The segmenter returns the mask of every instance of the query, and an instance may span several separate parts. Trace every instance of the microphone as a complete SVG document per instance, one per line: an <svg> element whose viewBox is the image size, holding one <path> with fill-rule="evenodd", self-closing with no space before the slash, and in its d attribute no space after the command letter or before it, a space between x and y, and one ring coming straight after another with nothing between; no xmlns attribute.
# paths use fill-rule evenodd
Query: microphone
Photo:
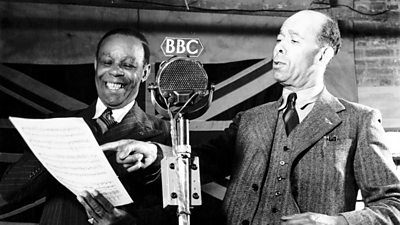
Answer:
<svg viewBox="0 0 400 225"><path fill-rule="evenodd" d="M151 94L151 100L156 110L164 117L170 119L171 125L172 155L161 160L161 173L163 197L163 207L177 205L177 213L179 221L179 225L190 225L190 206L201 205L201 193L199 165L199 158L191 156L191 147L189 143L189 120L200 116L205 113L212 101L214 86L209 84L207 75L201 63L192 59L183 57L173 57L168 60L161 63L160 68L156 76L156 83L149 86Z"/></svg>
<svg viewBox="0 0 400 225"><path fill-rule="evenodd" d="M173 114L182 113L186 119L193 119L198 117L205 113L212 101L214 86L208 82L208 76L201 63L192 59L184 57L173 57L168 60L161 63L160 68L156 76L156 83L151 84L149 87L151 94L151 99L152 103L155 107L156 111L166 118L169 118L168 109L170 109Z"/></svg>

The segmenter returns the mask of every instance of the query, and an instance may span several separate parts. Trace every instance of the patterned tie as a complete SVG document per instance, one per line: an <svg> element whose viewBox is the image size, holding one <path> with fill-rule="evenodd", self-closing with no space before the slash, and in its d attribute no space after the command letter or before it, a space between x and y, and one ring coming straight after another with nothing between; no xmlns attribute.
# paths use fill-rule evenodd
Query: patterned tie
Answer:
<svg viewBox="0 0 400 225"><path fill-rule="evenodd" d="M103 134L107 131L114 125L116 124L116 122L112 116L112 110L109 108L107 108L100 117L96 119L96 122L98 126L99 130Z"/></svg>
<svg viewBox="0 0 400 225"><path fill-rule="evenodd" d="M287 100L286 110L283 114L283 118L285 123L285 128L287 136L289 136L290 132L294 129L297 124L299 124L299 118L295 108L295 102L297 98L297 97L296 93L290 93Z"/></svg>

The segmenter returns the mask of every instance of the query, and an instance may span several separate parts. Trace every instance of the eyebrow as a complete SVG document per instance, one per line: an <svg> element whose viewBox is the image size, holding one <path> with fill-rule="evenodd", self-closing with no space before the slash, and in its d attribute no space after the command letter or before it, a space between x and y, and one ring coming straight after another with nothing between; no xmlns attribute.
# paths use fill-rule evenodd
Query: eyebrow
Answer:
<svg viewBox="0 0 400 225"><path fill-rule="evenodd" d="M131 60L135 62L137 60L136 57L132 56L127 56L125 57L124 57L120 60L122 61ZM100 59L102 57L109 57L113 59L115 58L110 54L108 53L104 53L99 55Z"/></svg>
<svg viewBox="0 0 400 225"><path fill-rule="evenodd" d="M302 39L304 38L297 32L292 30L288 30L289 35L292 36L296 36ZM285 36L283 32L282 31L281 29L278 35L280 35Z"/></svg>
<svg viewBox="0 0 400 225"><path fill-rule="evenodd" d="M296 36L301 37L301 35L299 33L292 30L289 30L288 33L292 36Z"/></svg>

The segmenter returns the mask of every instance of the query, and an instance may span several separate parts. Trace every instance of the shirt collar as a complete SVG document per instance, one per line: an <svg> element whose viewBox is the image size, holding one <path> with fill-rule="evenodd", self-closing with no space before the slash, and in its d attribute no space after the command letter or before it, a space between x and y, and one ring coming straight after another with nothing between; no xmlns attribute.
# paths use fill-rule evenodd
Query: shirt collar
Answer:
<svg viewBox="0 0 400 225"><path fill-rule="evenodd" d="M134 99L133 101L128 104L122 108L114 109L112 109L112 116L117 123L120 123L125 116L133 106L135 103ZM93 119L96 119L100 117L107 108L102 101L98 98L96 104L96 111L94 117L93 115Z"/></svg>
<svg viewBox="0 0 400 225"><path fill-rule="evenodd" d="M296 92L297 96L296 103L296 108L300 109L304 109L308 104L313 103L316 101L319 95L323 90L325 86L316 86L302 90L300 90ZM287 98L289 94L293 92L284 87L282 93L282 101L280 106L279 109L280 110L284 109L286 106Z"/></svg>

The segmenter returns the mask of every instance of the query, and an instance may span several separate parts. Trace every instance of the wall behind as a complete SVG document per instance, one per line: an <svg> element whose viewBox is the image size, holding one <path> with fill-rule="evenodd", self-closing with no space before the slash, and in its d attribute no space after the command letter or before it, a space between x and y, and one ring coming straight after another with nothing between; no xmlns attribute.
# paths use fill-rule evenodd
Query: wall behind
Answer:
<svg viewBox="0 0 400 225"><path fill-rule="evenodd" d="M384 127L389 129L400 130L400 19L398 15L393 18L393 13L390 21L380 21L358 22L354 24L355 30L354 41L355 55L355 69L357 80L359 102L379 109L382 114ZM375 13L384 12L390 9L386 14L400 11L400 0L355 0L354 5L357 10L364 12Z"/></svg>

